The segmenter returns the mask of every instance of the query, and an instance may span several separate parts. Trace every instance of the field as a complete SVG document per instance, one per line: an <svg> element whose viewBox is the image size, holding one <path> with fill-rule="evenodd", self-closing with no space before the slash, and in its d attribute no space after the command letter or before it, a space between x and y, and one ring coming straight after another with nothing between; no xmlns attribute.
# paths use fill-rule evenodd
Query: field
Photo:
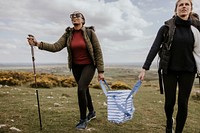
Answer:
<svg viewBox="0 0 200 133"><path fill-rule="evenodd" d="M86 130L80 131L76 130L75 126L79 120L79 113L77 99L77 92L76 87L61 87L41 88L37 88L39 93L42 122L42 130L40 130L38 115L36 93L36 89L32 88L26 84L23 85L13 86L0 85L0 133L11 133L15 132L30 133L79 133L77 132L86 133L157 133L165 132L165 116L163 107L164 105L164 95L159 94L159 89L157 71L155 70L151 70L146 73L146 78L136 95L134 95L134 105L136 109L132 120L126 122L122 124L116 124L112 123L107 120L107 114L106 97L101 89L90 88L94 106L97 114L97 118L89 122ZM184 133L200 133L200 121L199 117L200 111L200 102L199 97L196 96L196 92L200 90L198 80L196 78L189 103L189 111L188 116L184 130ZM136 83L138 74L140 69L132 67L119 67L115 66L113 67L106 67L105 76L108 83L111 84L117 81L123 82L131 87ZM45 73L68 76L72 74L67 70L66 66L45 66L41 67L37 67L37 74ZM15 68L13 69L9 68L9 71L28 72L32 72L31 68ZM94 84L98 84L96 74L92 82ZM174 115L175 116L177 110L177 106L176 104ZM4 69L0 71L8 71Z"/></svg>

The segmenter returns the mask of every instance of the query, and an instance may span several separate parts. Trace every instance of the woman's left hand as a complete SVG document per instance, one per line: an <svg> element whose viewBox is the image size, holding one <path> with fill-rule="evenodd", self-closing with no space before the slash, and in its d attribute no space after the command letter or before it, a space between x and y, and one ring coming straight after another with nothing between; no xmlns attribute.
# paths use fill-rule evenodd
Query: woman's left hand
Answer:
<svg viewBox="0 0 200 133"><path fill-rule="evenodd" d="M100 72L99 74L98 72L98 81L103 80L104 80L104 74Z"/></svg>

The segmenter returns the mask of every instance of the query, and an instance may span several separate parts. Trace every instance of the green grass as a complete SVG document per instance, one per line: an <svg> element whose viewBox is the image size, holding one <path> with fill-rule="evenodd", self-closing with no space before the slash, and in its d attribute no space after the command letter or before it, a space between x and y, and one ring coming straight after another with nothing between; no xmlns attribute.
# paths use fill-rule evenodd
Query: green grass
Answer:
<svg viewBox="0 0 200 133"><path fill-rule="evenodd" d="M13 133L7 128L11 127L15 127L19 129L24 133L77 133L81 132L86 133L133 133L160 133L165 132L165 116L163 107L164 105L164 95L159 94L158 86L158 82L155 78L156 73L152 71L148 73L147 79L143 82L142 86L134 97L134 103L136 110L133 119L126 122L122 124L116 124L112 123L107 120L107 107L103 104L106 102L106 98L102 90L98 89L90 89L97 117L95 120L90 121L86 130L80 131L76 130L75 126L79 120L79 113L77 99L77 92L76 88L62 88L42 89L38 89L39 91L41 113L42 119L43 129L44 130L40 131L39 124L38 112L36 94L34 89L25 86L9 87L0 87L0 124L5 124L8 126L0 129L0 133ZM184 133L200 133L200 121L199 117L200 111L200 101L194 100L190 97L189 106L189 111L187 121L184 129ZM105 74L106 77L110 82L119 80L126 81L127 84L132 85L136 82L138 73L131 69L121 69L118 72L117 69L109 69ZM58 108L53 105L58 102L60 105ZM193 90L199 90L198 86L194 86ZM177 103L175 109L174 117L177 110ZM153 77L149 76L153 74ZM96 77L93 79L96 80Z"/></svg>

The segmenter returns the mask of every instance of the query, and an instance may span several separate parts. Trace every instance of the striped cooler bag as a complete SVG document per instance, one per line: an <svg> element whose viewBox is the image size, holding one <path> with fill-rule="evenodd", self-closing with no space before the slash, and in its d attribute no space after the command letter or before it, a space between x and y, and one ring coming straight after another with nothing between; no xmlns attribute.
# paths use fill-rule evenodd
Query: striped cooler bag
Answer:
<svg viewBox="0 0 200 133"><path fill-rule="evenodd" d="M135 85L132 90L110 90L109 86L108 85L105 80L103 82L101 79L100 84L102 89L107 98L107 105L108 121L113 122L119 124L131 119L132 119L133 115L133 114L135 110L133 102L133 98L132 94L137 92L139 88L140 87L142 82L139 79ZM106 87L107 85L108 90L107 92L105 85Z"/></svg>

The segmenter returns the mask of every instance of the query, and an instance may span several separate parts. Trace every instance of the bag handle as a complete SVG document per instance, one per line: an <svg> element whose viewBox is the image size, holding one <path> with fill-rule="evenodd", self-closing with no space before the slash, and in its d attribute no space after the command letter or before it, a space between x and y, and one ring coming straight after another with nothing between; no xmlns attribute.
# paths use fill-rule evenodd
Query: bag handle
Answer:
<svg viewBox="0 0 200 133"><path fill-rule="evenodd" d="M135 95L142 83L141 79L140 81L139 79L136 84L135 84L133 88L126 99L125 104L125 105L123 108L122 105L118 104L116 101L115 96L113 96L114 100L114 101L119 109L127 116L129 117L132 115L128 112L127 108L127 104L128 100L134 92Z"/></svg>
<svg viewBox="0 0 200 133"><path fill-rule="evenodd" d="M104 93L107 96L107 90L106 90L105 85L107 86L108 90L110 90L110 87L108 85L105 79L103 81L102 80L100 80L100 85L101 85L101 87ZM105 83L103 84L103 82ZM106 84L104 85L104 84Z"/></svg>
<svg viewBox="0 0 200 133"><path fill-rule="evenodd" d="M136 84L134 86L130 93L126 99L126 102L134 92L135 95L141 85L142 83L141 79L140 81L139 79Z"/></svg>
<svg viewBox="0 0 200 133"><path fill-rule="evenodd" d="M125 99L128 100L133 93L136 93L141 85L142 84L142 81L140 80L137 81L137 83L134 86L127 98ZM103 80L104 81L100 80L100 85L105 95L107 96L107 91L105 87L105 85L106 85L107 88L108 88L108 90L111 90L106 81L106 80ZM104 82L104 84L103 83ZM104 84L106 84L104 85Z"/></svg>

